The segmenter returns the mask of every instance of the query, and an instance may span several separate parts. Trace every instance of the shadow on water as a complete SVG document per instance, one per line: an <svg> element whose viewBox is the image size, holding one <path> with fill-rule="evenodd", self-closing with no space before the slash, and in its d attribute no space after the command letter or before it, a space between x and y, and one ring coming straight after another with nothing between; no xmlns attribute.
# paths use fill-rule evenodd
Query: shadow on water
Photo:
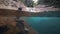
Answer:
<svg viewBox="0 0 60 34"><path fill-rule="evenodd" d="M45 11L43 12L35 13L31 12L27 14L30 14L31 17L60 17L60 11Z"/></svg>
<svg viewBox="0 0 60 34"><path fill-rule="evenodd" d="M60 34L60 18L58 17L21 17L26 20L29 25L31 25L31 27L37 31L38 31L39 34Z"/></svg>

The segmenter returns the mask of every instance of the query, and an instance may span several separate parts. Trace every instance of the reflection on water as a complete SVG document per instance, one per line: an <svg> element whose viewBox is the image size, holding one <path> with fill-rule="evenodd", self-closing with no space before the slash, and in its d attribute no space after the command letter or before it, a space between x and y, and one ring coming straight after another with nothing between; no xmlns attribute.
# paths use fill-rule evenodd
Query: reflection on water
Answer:
<svg viewBox="0 0 60 34"><path fill-rule="evenodd" d="M39 32L39 34L60 34L60 18L56 17L23 17L27 22L30 26L31 25L32 28Z"/></svg>

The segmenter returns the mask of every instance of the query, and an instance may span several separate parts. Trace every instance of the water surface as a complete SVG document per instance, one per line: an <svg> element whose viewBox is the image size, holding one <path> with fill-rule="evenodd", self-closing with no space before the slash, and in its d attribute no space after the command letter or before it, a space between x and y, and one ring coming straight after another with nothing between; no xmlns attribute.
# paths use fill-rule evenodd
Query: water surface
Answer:
<svg viewBox="0 0 60 34"><path fill-rule="evenodd" d="M32 28L36 30L39 34L60 34L60 18L58 17L21 17L24 18L26 22L30 25L31 25Z"/></svg>

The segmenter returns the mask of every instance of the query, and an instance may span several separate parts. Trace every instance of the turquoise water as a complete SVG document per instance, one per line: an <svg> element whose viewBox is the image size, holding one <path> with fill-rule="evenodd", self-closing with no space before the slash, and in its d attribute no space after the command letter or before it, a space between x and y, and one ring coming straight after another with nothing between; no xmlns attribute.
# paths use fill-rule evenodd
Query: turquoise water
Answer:
<svg viewBox="0 0 60 34"><path fill-rule="evenodd" d="M60 18L56 17L23 17L28 24L32 26L31 27L35 30L40 34L60 34Z"/></svg>

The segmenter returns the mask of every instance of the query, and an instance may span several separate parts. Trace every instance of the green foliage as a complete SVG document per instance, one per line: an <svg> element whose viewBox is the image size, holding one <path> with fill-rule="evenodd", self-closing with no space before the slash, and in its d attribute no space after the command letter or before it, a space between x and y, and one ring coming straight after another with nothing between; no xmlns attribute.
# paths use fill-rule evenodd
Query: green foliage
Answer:
<svg viewBox="0 0 60 34"><path fill-rule="evenodd" d="M42 4L51 6L60 7L60 0L38 0L38 4Z"/></svg>
<svg viewBox="0 0 60 34"><path fill-rule="evenodd" d="M38 4L43 4L44 0L38 0Z"/></svg>
<svg viewBox="0 0 60 34"><path fill-rule="evenodd" d="M32 0L30 1L25 1L25 5L28 7L33 7L33 3L34 4Z"/></svg>
<svg viewBox="0 0 60 34"><path fill-rule="evenodd" d="M28 7L34 7L34 1L30 0L19 0L21 1Z"/></svg>

